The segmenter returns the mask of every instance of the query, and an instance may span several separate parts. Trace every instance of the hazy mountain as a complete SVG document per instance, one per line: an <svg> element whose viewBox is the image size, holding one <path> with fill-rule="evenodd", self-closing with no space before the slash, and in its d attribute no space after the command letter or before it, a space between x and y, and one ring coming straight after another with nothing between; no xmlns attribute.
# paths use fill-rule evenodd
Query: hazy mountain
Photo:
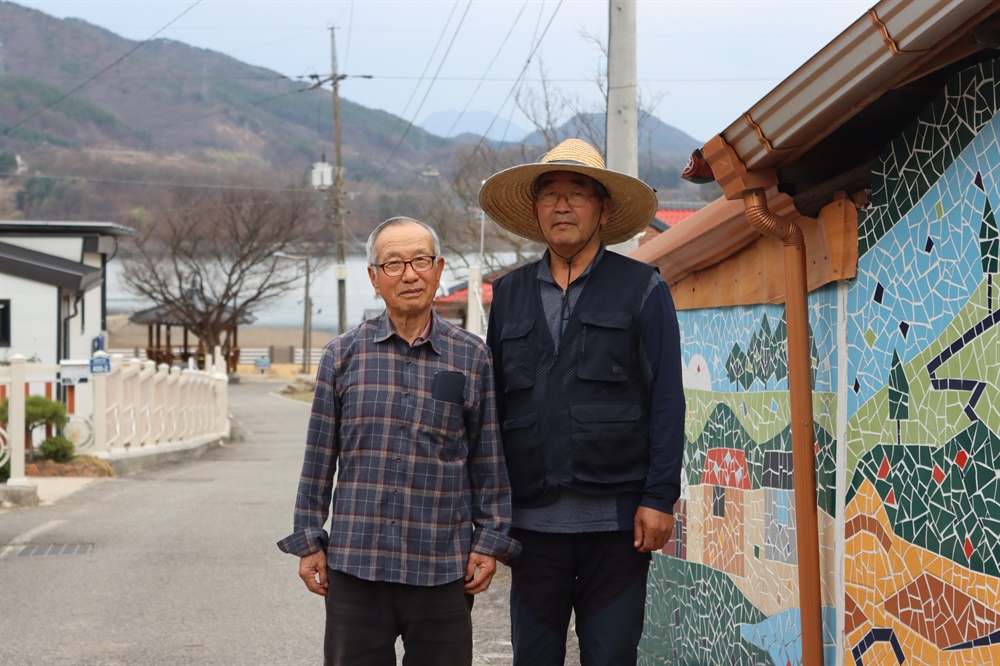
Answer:
<svg viewBox="0 0 1000 666"><path fill-rule="evenodd" d="M307 80L292 80L264 68L248 65L223 54L160 38L141 45L78 19L61 19L8 2L0 2L0 152L18 154L28 166L29 175L0 189L0 215L20 214L78 219L123 219L135 208L161 205L175 183L245 182L252 178L278 184L305 183L310 165L323 157L332 162L332 94ZM467 169L470 150L493 119L487 111L467 112L456 125L457 112L447 111L429 115L422 129L386 112L368 108L341 98L342 153L351 225L363 230L374 220L393 214L422 215L434 205L447 209L452 176ZM640 174L661 191L679 185L678 171L699 142L651 117L640 135ZM579 117L559 130L565 135L600 121L597 117ZM496 147L508 123L500 118L488 136ZM504 139L509 148L527 132L522 128L509 128ZM540 153L532 147L520 153L532 157Z"/></svg>
<svg viewBox="0 0 1000 666"><path fill-rule="evenodd" d="M432 113L420 124L421 128L435 135L448 138L457 137L464 134L470 134L479 137L485 136L491 141L519 142L528 135L529 131L506 120L498 117L492 112L482 110L461 112L454 110L446 110Z"/></svg>

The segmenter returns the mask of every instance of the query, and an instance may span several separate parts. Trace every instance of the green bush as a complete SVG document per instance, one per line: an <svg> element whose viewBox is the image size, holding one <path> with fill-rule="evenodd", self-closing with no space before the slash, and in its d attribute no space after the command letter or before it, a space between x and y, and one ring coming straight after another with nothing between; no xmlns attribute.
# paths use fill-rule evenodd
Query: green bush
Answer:
<svg viewBox="0 0 1000 666"><path fill-rule="evenodd" d="M10 477L11 465L9 458L0 468L0 483L6 483Z"/></svg>
<svg viewBox="0 0 1000 666"><path fill-rule="evenodd" d="M66 438L61 436L55 436L46 439L41 443L40 450L44 457L55 462L67 462L75 457L75 448L72 442Z"/></svg>
<svg viewBox="0 0 1000 666"><path fill-rule="evenodd" d="M66 425L67 419L65 406L60 402L37 395L27 396L25 403L25 426L28 433L38 426L51 425L61 428ZM0 405L0 422L9 423L8 413L9 405L9 399L5 399Z"/></svg>

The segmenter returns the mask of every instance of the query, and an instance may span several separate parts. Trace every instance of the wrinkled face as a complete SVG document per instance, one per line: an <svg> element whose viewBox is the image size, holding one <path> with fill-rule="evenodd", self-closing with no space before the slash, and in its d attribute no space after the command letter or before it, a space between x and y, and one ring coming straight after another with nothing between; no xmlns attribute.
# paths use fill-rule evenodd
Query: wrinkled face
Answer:
<svg viewBox="0 0 1000 666"><path fill-rule="evenodd" d="M437 258L430 269L420 273L407 263L402 274L397 276L387 276L382 268L368 266L369 277L376 292L385 302L388 314L393 318L422 316L428 314L440 283L444 262L443 258ZM435 255L432 236L422 226L407 223L389 227L380 233L375 242L377 264L395 261L409 261L417 257Z"/></svg>
<svg viewBox="0 0 1000 666"><path fill-rule="evenodd" d="M601 204L594 194L594 182L589 176L567 171L554 171L542 175L539 180L539 187L535 202L536 218L541 232L549 245L564 255L574 253L589 245L597 246L600 242L600 232L596 229L606 222L610 211L611 202L608 198Z"/></svg>

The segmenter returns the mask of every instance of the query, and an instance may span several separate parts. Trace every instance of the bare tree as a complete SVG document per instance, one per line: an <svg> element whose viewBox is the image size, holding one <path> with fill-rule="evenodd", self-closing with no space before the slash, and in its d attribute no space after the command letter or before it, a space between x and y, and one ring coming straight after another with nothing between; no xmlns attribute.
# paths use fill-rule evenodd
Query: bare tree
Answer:
<svg viewBox="0 0 1000 666"><path fill-rule="evenodd" d="M176 189L172 209L153 213L131 249L124 254L124 283L130 291L151 301L180 320L209 348L225 345L232 329L253 311L295 287L303 268L300 262L283 260L280 254L308 252L313 256L326 254L322 245L323 218L316 215L314 193L306 190L223 189L207 190Z"/></svg>

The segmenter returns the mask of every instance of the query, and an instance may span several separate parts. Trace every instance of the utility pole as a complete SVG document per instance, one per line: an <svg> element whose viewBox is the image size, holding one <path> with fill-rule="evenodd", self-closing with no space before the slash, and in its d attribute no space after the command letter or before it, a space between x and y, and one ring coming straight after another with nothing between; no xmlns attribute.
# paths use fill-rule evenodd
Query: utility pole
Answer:
<svg viewBox="0 0 1000 666"><path fill-rule="evenodd" d="M347 329L346 286L345 276L346 270L346 245L345 234L343 185L339 88L339 82L347 76L338 74L337 54L335 36L335 28L331 26L331 78L333 94L333 122L335 159L334 170L334 184L330 194L332 211L337 234L338 265L336 266L338 293L339 334L343 334Z"/></svg>
<svg viewBox="0 0 1000 666"><path fill-rule="evenodd" d="M608 90L606 118L606 143L605 150L608 168L634 177L638 176L638 106L636 51L636 0L609 0ZM609 248L626 255L638 248L638 239L631 239Z"/></svg>
<svg viewBox="0 0 1000 666"><path fill-rule="evenodd" d="M307 252L304 258L305 262L305 283L304 306L303 347L303 352L302 373L308 376L311 372L311 340L312 318L312 303L310 295L310 254Z"/></svg>

